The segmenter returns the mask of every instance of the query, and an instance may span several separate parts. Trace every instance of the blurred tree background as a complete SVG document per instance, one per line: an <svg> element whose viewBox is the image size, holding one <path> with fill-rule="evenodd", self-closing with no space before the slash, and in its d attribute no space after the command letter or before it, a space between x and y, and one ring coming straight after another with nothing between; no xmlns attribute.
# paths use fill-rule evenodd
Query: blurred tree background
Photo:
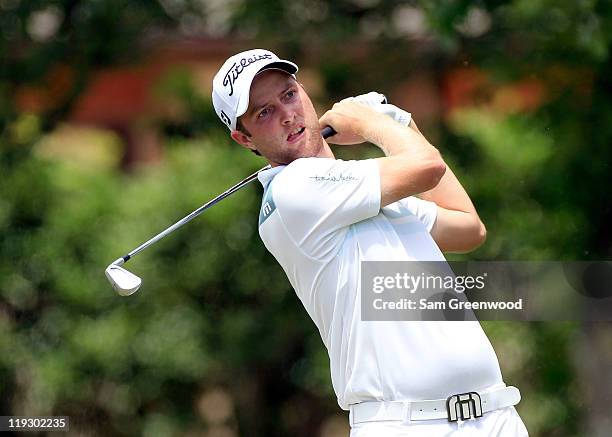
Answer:
<svg viewBox="0 0 612 437"><path fill-rule="evenodd" d="M327 354L316 331L278 265L261 244L256 227L261 190L253 184L129 263L144 280L141 292L127 299L116 296L102 274L107 264L264 164L232 143L210 107L211 77L227 55L250 47L269 47L302 66L300 77L323 110L339 98L376 89L412 113L471 194L489 231L487 243L474 253L452 259L537 260L609 259L612 246L610 180L612 129L612 3L605 1L556 2L551 0L482 1L304 0L144 0L0 0L0 414L5 415L70 415L71 435L216 436L347 436L347 417L338 410L331 387ZM612 333L609 324L566 322L543 323L483 322L500 359L506 382L520 387L524 397L518 408L532 436L609 436L611 431ZM362 146L339 150L340 157L369 156L378 152Z"/></svg>

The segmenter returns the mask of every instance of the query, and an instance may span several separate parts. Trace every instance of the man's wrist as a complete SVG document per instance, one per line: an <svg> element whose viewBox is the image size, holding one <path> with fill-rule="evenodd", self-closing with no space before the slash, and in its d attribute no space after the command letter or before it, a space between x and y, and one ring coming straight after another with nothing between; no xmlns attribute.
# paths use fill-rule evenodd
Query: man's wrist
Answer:
<svg viewBox="0 0 612 437"><path fill-rule="evenodd" d="M381 147L381 143L386 135L390 131L399 129L403 129L403 127L388 116L383 114L378 113L377 116L368 122L362 125L359 134L364 140Z"/></svg>

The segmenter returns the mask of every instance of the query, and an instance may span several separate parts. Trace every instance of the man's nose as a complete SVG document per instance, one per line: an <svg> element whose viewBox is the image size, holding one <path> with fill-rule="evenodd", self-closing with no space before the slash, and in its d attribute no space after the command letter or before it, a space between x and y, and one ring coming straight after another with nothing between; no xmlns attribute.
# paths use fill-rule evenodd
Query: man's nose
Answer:
<svg viewBox="0 0 612 437"><path fill-rule="evenodd" d="M295 112L291 106L287 105L283 105L281 111L281 123L284 125L289 125L293 123L295 118Z"/></svg>

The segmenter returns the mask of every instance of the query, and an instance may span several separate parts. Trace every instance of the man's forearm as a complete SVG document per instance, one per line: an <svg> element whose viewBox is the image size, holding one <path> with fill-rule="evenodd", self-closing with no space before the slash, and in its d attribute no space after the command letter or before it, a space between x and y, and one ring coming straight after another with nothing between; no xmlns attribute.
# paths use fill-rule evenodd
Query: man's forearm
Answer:
<svg viewBox="0 0 612 437"><path fill-rule="evenodd" d="M437 149L419 132L382 117L383 122L379 123L373 123L363 129L362 135L364 139L378 146L387 157L397 156L403 154L410 156L432 155L438 158L441 157Z"/></svg>
<svg viewBox="0 0 612 437"><path fill-rule="evenodd" d="M434 202L439 206L446 209L466 212L472 214L477 214L476 210L469 196L448 165L447 164L445 173L436 187L418 195L420 198Z"/></svg>
<svg viewBox="0 0 612 437"><path fill-rule="evenodd" d="M329 140L335 140L339 144L354 144L360 141L369 141L382 149L386 156L376 159L379 168L381 197L380 204L383 207L398 200L429 190L438 185L446 169L440 154L424 137L414 130L401 124L365 105L350 101L342 101L335 104L332 109L324 114L319 120L321 126L332 126L338 133Z"/></svg>
<svg viewBox="0 0 612 437"><path fill-rule="evenodd" d="M364 134L364 138L382 149L386 157L377 159L381 180L381 207L385 206L400 199L414 195L431 189L438 184L446 169L440 154L425 138L412 129L401 125L393 121L388 121L385 123L375 124L375 128Z"/></svg>
<svg viewBox="0 0 612 437"><path fill-rule="evenodd" d="M438 184L433 188L418 195L422 199L434 202L439 206L446 209L465 212L477 215L476 210L469 196L446 162L446 171ZM409 126L415 133L425 139L413 119Z"/></svg>

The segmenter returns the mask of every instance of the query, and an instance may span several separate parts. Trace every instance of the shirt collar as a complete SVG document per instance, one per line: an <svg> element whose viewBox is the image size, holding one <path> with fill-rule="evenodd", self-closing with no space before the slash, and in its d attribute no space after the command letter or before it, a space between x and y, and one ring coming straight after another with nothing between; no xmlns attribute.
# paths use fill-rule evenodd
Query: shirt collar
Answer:
<svg viewBox="0 0 612 437"><path fill-rule="evenodd" d="M259 180L262 184L264 188L265 189L275 176L286 167L285 165L281 165L279 166L273 167L258 174L258 178Z"/></svg>

